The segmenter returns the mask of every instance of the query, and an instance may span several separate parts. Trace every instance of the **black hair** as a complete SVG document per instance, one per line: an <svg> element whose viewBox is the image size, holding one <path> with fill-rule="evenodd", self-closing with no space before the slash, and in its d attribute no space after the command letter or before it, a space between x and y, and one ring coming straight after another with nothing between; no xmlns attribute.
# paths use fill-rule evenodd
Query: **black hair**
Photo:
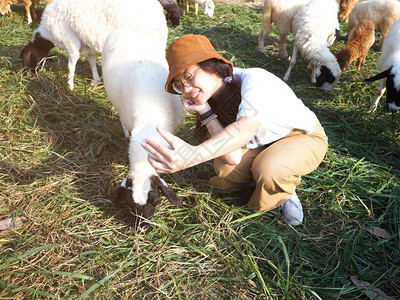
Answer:
<svg viewBox="0 0 400 300"><path fill-rule="evenodd" d="M239 87L233 78L233 69L231 65L217 58L212 58L199 63L198 64L201 69L210 73L215 74L223 79L227 77L232 77L232 81L226 84L224 89L219 95L218 99L211 98L207 101L216 115L223 128L236 121L237 111L238 113L238 107L241 101L241 95ZM200 142L205 141L208 137L208 131L206 126L201 126L200 122L197 118L194 134L195 138Z"/></svg>

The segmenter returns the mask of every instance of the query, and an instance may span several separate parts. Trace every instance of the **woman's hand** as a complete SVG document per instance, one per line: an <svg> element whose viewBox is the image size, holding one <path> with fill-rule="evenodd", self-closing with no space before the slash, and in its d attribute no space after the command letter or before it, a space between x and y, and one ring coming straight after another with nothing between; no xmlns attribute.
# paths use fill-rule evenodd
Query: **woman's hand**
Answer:
<svg viewBox="0 0 400 300"><path fill-rule="evenodd" d="M157 173L173 173L179 171L197 164L195 159L196 157L196 151L195 147L189 144L165 130L157 127L157 129L159 132L170 145L171 148L166 147L156 141L150 139L146 139L146 142L141 145L155 157L149 155L148 158L149 163L153 166Z"/></svg>
<svg viewBox="0 0 400 300"><path fill-rule="evenodd" d="M197 114L202 114L210 110L211 108L207 101L204 105L196 105L191 99L183 97L182 101L183 103L184 108L188 111L193 111L199 113Z"/></svg>

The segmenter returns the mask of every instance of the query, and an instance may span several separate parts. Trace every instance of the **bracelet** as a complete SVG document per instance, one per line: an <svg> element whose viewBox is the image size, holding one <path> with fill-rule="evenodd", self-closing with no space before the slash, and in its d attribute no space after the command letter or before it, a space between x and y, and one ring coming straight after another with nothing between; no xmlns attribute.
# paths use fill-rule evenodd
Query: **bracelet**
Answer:
<svg viewBox="0 0 400 300"><path fill-rule="evenodd" d="M213 110L211 109L206 112L202 114L199 114L198 117L199 120L202 121L206 119L212 115L213 114L214 114Z"/></svg>
<svg viewBox="0 0 400 300"><path fill-rule="evenodd" d="M212 115L211 115L207 118L201 121L201 126L203 126L207 124L218 117L217 115L213 113Z"/></svg>

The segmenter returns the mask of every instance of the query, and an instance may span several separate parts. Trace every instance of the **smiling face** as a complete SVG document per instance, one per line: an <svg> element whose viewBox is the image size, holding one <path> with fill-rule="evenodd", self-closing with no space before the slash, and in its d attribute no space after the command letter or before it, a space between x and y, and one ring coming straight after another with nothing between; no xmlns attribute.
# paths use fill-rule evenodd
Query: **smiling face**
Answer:
<svg viewBox="0 0 400 300"><path fill-rule="evenodd" d="M182 92L183 97L189 99L196 105L202 105L206 103L211 97L216 95L224 84L223 79L216 74L205 71L199 67L199 65L195 64L179 72L174 78L177 82L184 80L184 84L182 84L183 89Z"/></svg>

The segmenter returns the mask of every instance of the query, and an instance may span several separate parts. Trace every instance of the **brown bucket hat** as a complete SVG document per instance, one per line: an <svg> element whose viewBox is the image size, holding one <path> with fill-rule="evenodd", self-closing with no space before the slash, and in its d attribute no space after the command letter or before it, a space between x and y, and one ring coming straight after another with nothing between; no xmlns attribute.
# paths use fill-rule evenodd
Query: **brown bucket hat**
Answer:
<svg viewBox="0 0 400 300"><path fill-rule="evenodd" d="M165 86L166 91L172 94L177 94L172 86L173 78L182 70L190 66L212 58L217 58L233 66L231 62L220 55L218 53L214 48L206 36L201 35L187 34L177 39L170 44L167 50L166 57L169 67L169 74Z"/></svg>

